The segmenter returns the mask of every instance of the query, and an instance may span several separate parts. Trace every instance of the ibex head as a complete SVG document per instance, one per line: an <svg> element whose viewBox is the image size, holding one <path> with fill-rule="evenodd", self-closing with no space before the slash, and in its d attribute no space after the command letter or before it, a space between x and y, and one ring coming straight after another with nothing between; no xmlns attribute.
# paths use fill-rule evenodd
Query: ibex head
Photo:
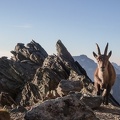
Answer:
<svg viewBox="0 0 120 120"><path fill-rule="evenodd" d="M109 59L112 53L112 51L109 52L107 56L108 44L107 42L107 44L104 51L104 55L103 53L102 55L99 47L97 43L96 44L98 52L98 56L95 52L93 52L93 56L96 58L98 66L99 69L103 72L106 70L109 62Z"/></svg>

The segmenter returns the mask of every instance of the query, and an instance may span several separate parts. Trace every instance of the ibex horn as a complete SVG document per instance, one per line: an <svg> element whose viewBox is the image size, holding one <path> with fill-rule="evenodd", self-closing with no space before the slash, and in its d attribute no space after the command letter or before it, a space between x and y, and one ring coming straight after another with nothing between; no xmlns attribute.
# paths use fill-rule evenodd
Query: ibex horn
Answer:
<svg viewBox="0 0 120 120"><path fill-rule="evenodd" d="M97 43L96 44L98 52L98 55L101 55L100 49Z"/></svg>
<svg viewBox="0 0 120 120"><path fill-rule="evenodd" d="M104 55L107 55L108 46L108 42L105 48Z"/></svg>

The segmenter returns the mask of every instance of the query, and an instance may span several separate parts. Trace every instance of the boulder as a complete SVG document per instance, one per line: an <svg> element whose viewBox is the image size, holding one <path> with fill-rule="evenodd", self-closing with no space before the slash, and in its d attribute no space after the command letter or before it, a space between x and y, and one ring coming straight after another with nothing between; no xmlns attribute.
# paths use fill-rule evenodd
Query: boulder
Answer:
<svg viewBox="0 0 120 120"><path fill-rule="evenodd" d="M11 120L10 117L10 113L6 110L4 109L0 109L0 120Z"/></svg>
<svg viewBox="0 0 120 120"><path fill-rule="evenodd" d="M48 100L42 103L35 106L30 110L26 113L25 118L25 120L97 120L97 119L95 115L92 110L88 107L80 100L79 99L76 94L72 94L68 95L64 97L62 97L55 99Z"/></svg>
<svg viewBox="0 0 120 120"><path fill-rule="evenodd" d="M69 94L69 92L73 91L77 91L80 92L83 87L83 86L82 82L78 80L79 81L67 80L61 80L58 85L57 90L57 92L61 97Z"/></svg>
<svg viewBox="0 0 120 120"><path fill-rule="evenodd" d="M99 108L102 103L102 97L98 96L93 96L89 94L84 94L81 98L82 101L88 106L92 109L96 109Z"/></svg>

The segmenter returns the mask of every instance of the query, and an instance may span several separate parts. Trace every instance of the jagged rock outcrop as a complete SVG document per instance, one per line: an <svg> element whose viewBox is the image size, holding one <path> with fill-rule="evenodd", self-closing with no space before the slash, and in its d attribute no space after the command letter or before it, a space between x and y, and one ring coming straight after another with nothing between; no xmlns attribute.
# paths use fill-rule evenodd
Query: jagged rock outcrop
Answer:
<svg viewBox="0 0 120 120"><path fill-rule="evenodd" d="M74 60L66 48L60 40L58 40L57 44L56 42L57 55L50 55L46 58L45 59L43 63L42 67L38 68L34 77L33 82L35 85L39 87L40 93L42 97L42 100L50 99L51 98L55 98L59 96L61 96L59 95L57 87L61 88L58 85L62 79L75 81L78 81L78 85L80 88L79 90L80 92L82 84L85 85L82 82L87 81L88 81L89 84L91 82L83 68L79 65ZM69 89L71 90L67 92L73 91L73 89ZM81 82L81 85L79 86L79 83ZM67 81L69 82L71 81Z"/></svg>
<svg viewBox="0 0 120 120"><path fill-rule="evenodd" d="M60 40L57 41L56 46L57 51L57 55L48 55L46 51L37 43L33 40L25 46L23 43L19 43L15 46L15 50L10 52L14 53L11 59L7 59L6 57L0 58L0 91L8 93L18 106L19 105L26 106L30 106L40 101L46 100L47 99L56 98L61 95L60 94L58 94L57 90L58 86L60 88L58 85L62 79L69 81L67 80L77 81L82 85L87 88L88 87L90 82L91 82L86 73L84 69L76 62L63 44ZM67 92L73 91L73 89L71 89ZM81 88L77 90L79 91L83 88Z"/></svg>
<svg viewBox="0 0 120 120"><path fill-rule="evenodd" d="M15 50L12 53L13 55L11 59L8 59L5 57L0 58L0 94L2 94L0 98L1 105L2 107L6 105L10 106L10 108L13 110L11 112L14 111L15 112L16 111L16 107L18 108L19 106L20 108L25 108L25 111L22 112L22 118L21 117L18 118L23 119L24 115L26 114L26 119L32 120L33 118L38 117L40 115L36 114L37 116L36 117L34 113L38 112L44 118L44 116L46 116L45 119L47 120L47 119L50 120L50 117L51 119L55 120L61 117L64 120L65 119L75 118L74 119L82 119L85 118L86 120L88 120L88 119L96 119L95 115L93 114L93 112L90 110L91 107L92 109L98 108L102 104L101 97L95 97L93 94L94 93L94 87L92 81L89 79L89 77L87 76L86 72L78 62L74 61L73 57L71 55L63 44L59 39L56 43L57 55L54 54L52 55L48 55L47 52L39 44L32 40L30 43L27 44L26 46L23 43L19 43L15 46ZM26 112L28 109L26 108L30 108L30 111ZM58 116L56 116L56 112L58 113ZM55 111L55 113L52 112L52 111ZM48 106L51 105L51 107ZM17 113L19 112L19 109ZM40 110L40 111L37 111L37 110ZM55 115L55 118L53 117ZM67 102L65 102L67 100Z"/></svg>
<svg viewBox="0 0 120 120"><path fill-rule="evenodd" d="M42 66L44 60L48 55L47 53L39 44L32 40L31 42L26 45L28 46L24 46L24 44L20 43L19 43L15 46L15 50L10 52L14 54L13 55L11 59L7 59L7 57L4 57L0 58L0 93L3 92L8 93L14 101L18 104L22 105L32 105L30 104L32 99L32 103L34 103L38 99L40 95L37 94L38 89L37 86L31 83L30 83L33 79L37 69L38 68L41 66ZM30 101L30 103L28 104L27 101Z"/></svg>
<svg viewBox="0 0 120 120"><path fill-rule="evenodd" d="M15 50L10 52L14 55L12 58L13 60L18 61L24 61L31 62L31 61L37 64L42 65L42 64L44 60L48 55L46 51L43 49L41 45L37 43L33 40L25 46L24 45L23 43L19 43L15 46Z"/></svg>
<svg viewBox="0 0 120 120"><path fill-rule="evenodd" d="M65 66L66 68L66 70L68 70L69 75L71 70L72 70L79 74L80 75L85 75L87 77L86 71L81 67L77 61L73 61L75 60L73 58L64 45L61 41L62 40L58 40L56 44L57 55L61 60Z"/></svg>
<svg viewBox="0 0 120 120"><path fill-rule="evenodd" d="M102 102L102 97L98 96L94 96L87 94L86 94L82 96L81 99L84 103L92 109L96 109L99 108Z"/></svg>
<svg viewBox="0 0 120 120"><path fill-rule="evenodd" d="M34 65L24 63L18 62L3 58L0 58L0 91L2 92L6 92L8 93L14 98L18 92L20 92L26 82L27 83L29 81L31 81L34 76L37 66L32 66Z"/></svg>

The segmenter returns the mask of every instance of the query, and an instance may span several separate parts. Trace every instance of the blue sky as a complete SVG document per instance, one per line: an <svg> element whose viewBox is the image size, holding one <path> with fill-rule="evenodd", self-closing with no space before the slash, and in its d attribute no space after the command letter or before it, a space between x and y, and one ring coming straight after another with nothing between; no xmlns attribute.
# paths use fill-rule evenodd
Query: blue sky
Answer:
<svg viewBox="0 0 120 120"><path fill-rule="evenodd" d="M11 56L10 53L11 50L14 50L15 45L18 43L29 43L33 38L37 42L50 54L56 53L56 48L55 46L58 39L62 39L61 40L71 54L72 55L78 55L85 54L89 57L94 59L92 53L94 50L96 53L96 48L95 43L99 43L102 53L107 42L109 42L109 52L111 49L113 53L110 59L110 61L118 63L120 65L120 21L120 0L1 0L0 3L0 56L6 55Z"/></svg>

